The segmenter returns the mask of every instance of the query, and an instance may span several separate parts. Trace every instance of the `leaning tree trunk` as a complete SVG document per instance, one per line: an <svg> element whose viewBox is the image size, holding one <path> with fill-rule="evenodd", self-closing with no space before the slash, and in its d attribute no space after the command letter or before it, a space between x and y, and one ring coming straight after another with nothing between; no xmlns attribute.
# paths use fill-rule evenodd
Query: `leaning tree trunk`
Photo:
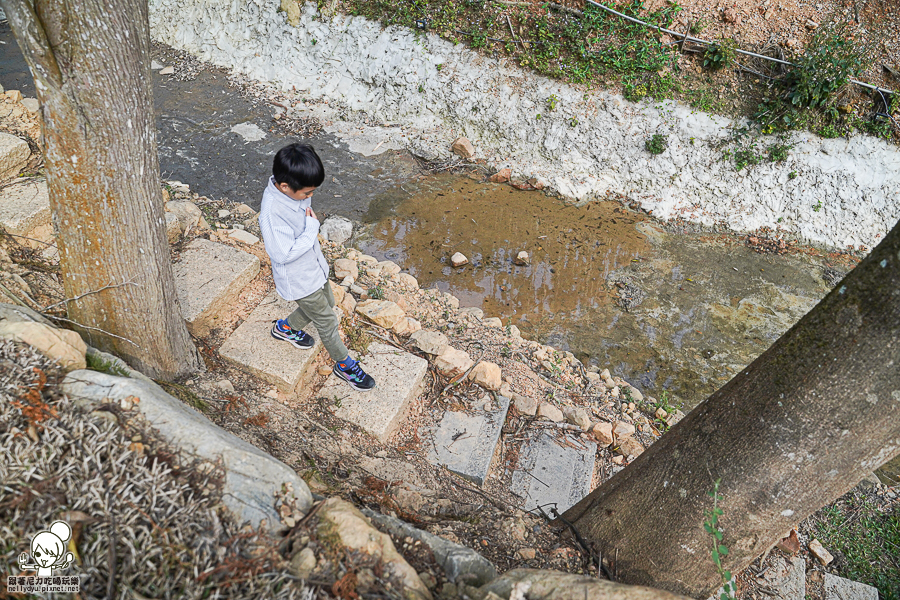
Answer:
<svg viewBox="0 0 900 600"><path fill-rule="evenodd" d="M146 0L0 0L34 77L42 107L45 159L52 213L56 230L69 319L79 324L92 345L114 352L136 368L154 377L169 378L197 370L199 358L185 326L176 295L168 245L166 241L150 83L148 6Z"/></svg>
<svg viewBox="0 0 900 600"><path fill-rule="evenodd" d="M615 571L623 582L648 585L697 598L707 598L721 583L710 555L712 536L704 531L705 512L713 506L707 493L721 477L723 543L730 551L723 566L737 573L772 545L792 527L825 504L842 495L866 475L900 452L900 224L828 295L760 357L702 403L630 465L563 514L584 537L596 544L605 559L615 561Z"/></svg>

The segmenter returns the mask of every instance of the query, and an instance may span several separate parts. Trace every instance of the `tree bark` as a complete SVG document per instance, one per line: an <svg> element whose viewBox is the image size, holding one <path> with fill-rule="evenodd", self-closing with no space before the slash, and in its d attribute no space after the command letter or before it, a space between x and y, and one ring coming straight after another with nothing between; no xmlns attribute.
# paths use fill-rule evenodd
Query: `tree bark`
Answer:
<svg viewBox="0 0 900 600"><path fill-rule="evenodd" d="M713 507L708 492L721 477L723 543L730 551L723 566L737 573L813 512L848 491L865 476L900 452L900 224L825 298L748 367L713 394L632 463L565 513L584 538L593 541L606 559L616 561L615 570L623 583L648 585L697 598L706 598L722 584L710 555L713 537L704 531L705 511Z"/></svg>
<svg viewBox="0 0 900 600"><path fill-rule="evenodd" d="M34 77L38 98L41 102L48 185L66 296L68 314L91 345L114 353L152 377L168 379L197 370L200 358L186 329L177 298L165 230L150 82L148 6L146 0L0 0Z"/></svg>

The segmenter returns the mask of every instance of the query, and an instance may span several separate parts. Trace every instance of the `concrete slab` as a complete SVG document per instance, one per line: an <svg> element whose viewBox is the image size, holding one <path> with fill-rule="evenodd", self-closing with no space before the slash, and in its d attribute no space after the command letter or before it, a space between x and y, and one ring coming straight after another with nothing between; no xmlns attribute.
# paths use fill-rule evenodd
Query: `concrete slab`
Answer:
<svg viewBox="0 0 900 600"><path fill-rule="evenodd" d="M195 336L204 338L217 324L218 318L232 307L240 292L260 271L260 262L257 257L232 247L198 238L191 242L183 252L180 261L173 265L177 294L188 329Z"/></svg>
<svg viewBox="0 0 900 600"><path fill-rule="evenodd" d="M0 182L16 177L21 169L26 165L31 153L27 142L13 135L4 132L0 132Z"/></svg>
<svg viewBox="0 0 900 600"><path fill-rule="evenodd" d="M386 344L372 343L366 356L359 357L363 367L376 381L376 388L366 392L354 391L347 383L331 374L318 394L338 407L333 411L336 416L359 426L384 443L395 432L406 415L409 405L424 389L424 380L428 367L426 360Z"/></svg>
<svg viewBox="0 0 900 600"><path fill-rule="evenodd" d="M566 435L574 445L586 447L581 450L558 444L554 435L544 431L534 432L530 439L525 442L521 451L517 470L513 473L511 491L525 500L523 510L530 510L539 505L555 504L560 514L575 504L590 492L597 444L574 438L559 431L559 435ZM549 508L544 508L549 514Z"/></svg>
<svg viewBox="0 0 900 600"><path fill-rule="evenodd" d="M768 565L763 574L757 581L757 585L765 587L768 591L767 595L776 600L805 600L806 594L806 563L802 557L787 558L778 556L769 557ZM721 587L709 600L717 600L723 591Z"/></svg>
<svg viewBox="0 0 900 600"><path fill-rule="evenodd" d="M436 429L423 431L425 443L428 448L427 460L432 464L441 465L479 485L483 485L488 473L510 402L508 398L500 396L500 408L494 411L458 412L446 411Z"/></svg>
<svg viewBox="0 0 900 600"><path fill-rule="evenodd" d="M824 579L825 600L878 600L879 596L878 589L872 586L843 578L825 572Z"/></svg>
<svg viewBox="0 0 900 600"><path fill-rule="evenodd" d="M7 232L16 236L22 236L50 243L53 237L48 189L46 181L32 181L20 182L0 190L0 224ZM35 248L44 249L47 245L20 238L16 240L22 244Z"/></svg>
<svg viewBox="0 0 900 600"><path fill-rule="evenodd" d="M273 291L257 307L249 316L228 338L219 350L219 355L236 366L253 374L273 384L283 392L289 394L305 384L312 375L312 364L323 347L317 331L311 326L304 330L317 341L312 349L299 349L287 342L273 338L270 332L273 320L286 317L296 308L296 304L282 299Z"/></svg>

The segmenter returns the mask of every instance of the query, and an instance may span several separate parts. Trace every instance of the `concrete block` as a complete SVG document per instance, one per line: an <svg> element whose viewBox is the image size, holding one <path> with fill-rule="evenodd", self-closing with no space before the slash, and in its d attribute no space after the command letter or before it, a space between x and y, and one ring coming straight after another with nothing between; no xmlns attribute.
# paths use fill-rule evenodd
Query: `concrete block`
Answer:
<svg viewBox="0 0 900 600"><path fill-rule="evenodd" d="M26 165L30 155L30 149L28 143L21 139L13 135L4 132L0 132L0 182L16 177L21 169Z"/></svg>
<svg viewBox="0 0 900 600"><path fill-rule="evenodd" d="M385 344L374 343L369 346L368 354L359 358L363 367L376 381L376 389L364 392L354 390L344 381L331 374L318 394L337 406L334 415L359 426L384 443L395 432L406 415L410 403L423 391L428 362L419 357Z"/></svg>
<svg viewBox="0 0 900 600"><path fill-rule="evenodd" d="M555 436L543 431L532 433L531 438L525 442L520 454L517 470L513 473L511 491L525 500L523 510L530 510L539 505L551 504L555 503L557 510L561 513L575 504L590 492L596 452L596 444L579 438L569 438L575 446L586 446L583 450L557 444Z"/></svg>
<svg viewBox="0 0 900 600"><path fill-rule="evenodd" d="M431 464L442 465L479 485L483 485L488 473L510 402L508 398L500 396L500 408L494 411L478 411L474 413L446 411L434 431L424 431L425 435L431 437L432 443L425 442L428 449L427 459Z"/></svg>
<svg viewBox="0 0 900 600"><path fill-rule="evenodd" d="M53 238L53 232L48 189L46 181L24 181L0 190L0 224L8 233L18 236L23 236L46 242L51 242ZM46 245L20 238L16 239L21 244L40 249L44 249Z"/></svg>
<svg viewBox="0 0 900 600"><path fill-rule="evenodd" d="M879 596L878 589L872 586L843 578L829 573L824 573L824 585L825 595L824 600L878 600Z"/></svg>
<svg viewBox="0 0 900 600"><path fill-rule="evenodd" d="M313 376L313 363L323 347L316 330L311 325L304 330L317 341L312 349L300 349L287 342L273 338L271 334L272 321L285 318L296 308L296 304L282 299L273 291L257 307L249 316L228 338L219 350L220 356L238 367L255 375L260 378L273 384L280 390L288 394L303 386Z"/></svg>
<svg viewBox="0 0 900 600"><path fill-rule="evenodd" d="M205 337L217 324L217 320L232 307L240 292L260 271L260 261L256 256L225 245L199 238L191 242L181 255L181 260L173 265L177 293L182 312L190 332L197 337Z"/></svg>

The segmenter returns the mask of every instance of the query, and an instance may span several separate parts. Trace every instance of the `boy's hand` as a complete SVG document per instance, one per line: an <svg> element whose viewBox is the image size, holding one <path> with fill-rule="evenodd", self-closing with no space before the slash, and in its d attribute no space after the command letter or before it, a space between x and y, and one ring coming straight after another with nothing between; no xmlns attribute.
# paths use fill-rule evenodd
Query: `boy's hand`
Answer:
<svg viewBox="0 0 900 600"><path fill-rule="evenodd" d="M318 220L316 215L310 206L306 210L306 216L314 218L314 219Z"/></svg>

